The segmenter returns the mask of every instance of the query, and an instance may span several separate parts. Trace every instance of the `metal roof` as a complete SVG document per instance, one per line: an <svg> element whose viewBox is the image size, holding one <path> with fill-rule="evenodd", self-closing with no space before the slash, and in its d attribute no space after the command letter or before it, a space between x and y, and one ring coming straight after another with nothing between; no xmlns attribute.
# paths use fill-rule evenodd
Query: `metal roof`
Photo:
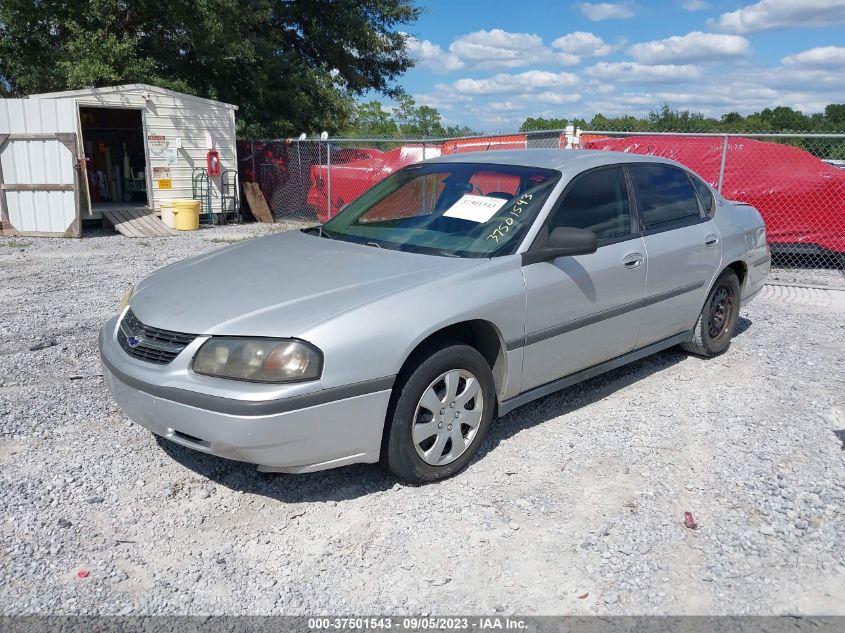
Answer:
<svg viewBox="0 0 845 633"><path fill-rule="evenodd" d="M520 150L504 150L473 152L445 155L429 159L427 163L475 163L524 166L561 170L572 168L580 170L606 165L637 162L657 162L678 165L673 161L661 157L622 152L593 150L557 149L524 149Z"/></svg>
<svg viewBox="0 0 845 633"><path fill-rule="evenodd" d="M93 96L130 91L145 91L190 100L200 101L208 104L237 110L238 106L168 89L141 83L136 83L96 88L90 88L28 95L28 98L36 99L43 98L48 99Z"/></svg>

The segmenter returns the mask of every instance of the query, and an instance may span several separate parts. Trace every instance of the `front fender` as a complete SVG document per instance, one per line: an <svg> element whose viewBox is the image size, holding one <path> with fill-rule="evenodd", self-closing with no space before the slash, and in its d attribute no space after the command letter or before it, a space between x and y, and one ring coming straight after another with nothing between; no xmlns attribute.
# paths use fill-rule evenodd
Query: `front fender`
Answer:
<svg viewBox="0 0 845 633"><path fill-rule="evenodd" d="M322 380L326 388L397 374L409 356L423 340L439 330L457 323L474 320L488 321L496 328L507 357L506 384L519 386L521 369L521 347L520 342L524 336L525 312L525 290L519 255L486 260L481 264L381 298L332 318L303 332L300 336L316 345L323 351L325 360ZM518 348L506 351L510 341Z"/></svg>

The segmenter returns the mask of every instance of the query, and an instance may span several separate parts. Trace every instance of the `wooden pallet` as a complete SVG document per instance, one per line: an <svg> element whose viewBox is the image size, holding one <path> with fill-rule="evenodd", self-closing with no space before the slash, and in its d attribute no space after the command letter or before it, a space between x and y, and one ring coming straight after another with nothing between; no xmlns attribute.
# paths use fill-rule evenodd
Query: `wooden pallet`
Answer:
<svg viewBox="0 0 845 633"><path fill-rule="evenodd" d="M176 231L165 224L148 208L111 209L102 211L103 216L118 232L127 237L133 238L148 237L164 237L178 235Z"/></svg>

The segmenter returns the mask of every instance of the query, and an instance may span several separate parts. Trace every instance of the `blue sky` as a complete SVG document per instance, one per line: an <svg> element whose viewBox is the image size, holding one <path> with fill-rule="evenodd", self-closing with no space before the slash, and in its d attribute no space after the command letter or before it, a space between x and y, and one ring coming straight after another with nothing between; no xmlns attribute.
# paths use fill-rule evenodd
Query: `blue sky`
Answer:
<svg viewBox="0 0 845 633"><path fill-rule="evenodd" d="M527 116L590 118L597 111L607 115L644 114L664 103L716 116L732 110L747 113L783 104L808 112L820 112L827 103L845 103L845 0L776 0L746 1L690 0L599 2L568 2L564 0L420 0L427 11L409 31L411 38L409 49L417 64L400 82L419 102L437 107L448 124L465 124L484 131L515 129Z"/></svg>

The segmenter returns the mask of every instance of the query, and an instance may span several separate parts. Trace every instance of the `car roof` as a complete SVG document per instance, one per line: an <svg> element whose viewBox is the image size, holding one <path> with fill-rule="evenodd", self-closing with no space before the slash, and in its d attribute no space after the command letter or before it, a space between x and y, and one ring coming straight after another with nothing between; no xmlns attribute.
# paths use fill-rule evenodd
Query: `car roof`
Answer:
<svg viewBox="0 0 845 633"><path fill-rule="evenodd" d="M444 155L425 161L427 163L469 163L524 166L578 172L595 167L624 163L641 162L657 162L680 166L677 162L662 157L621 152L594 150L558 149L524 149L522 150L503 150L472 152Z"/></svg>

